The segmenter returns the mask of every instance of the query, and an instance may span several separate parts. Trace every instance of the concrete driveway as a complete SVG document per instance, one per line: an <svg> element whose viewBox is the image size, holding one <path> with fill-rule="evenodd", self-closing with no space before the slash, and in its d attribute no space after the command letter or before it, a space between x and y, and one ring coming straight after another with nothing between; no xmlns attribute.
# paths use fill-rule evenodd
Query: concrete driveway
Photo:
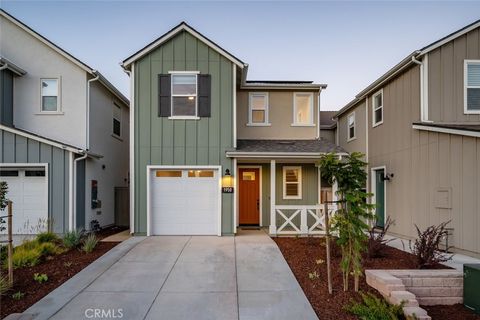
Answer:
<svg viewBox="0 0 480 320"><path fill-rule="evenodd" d="M244 231L235 237L181 236L135 237L125 241L71 279L25 312L35 315L34 319L161 319L318 319L275 243L262 231Z"/></svg>

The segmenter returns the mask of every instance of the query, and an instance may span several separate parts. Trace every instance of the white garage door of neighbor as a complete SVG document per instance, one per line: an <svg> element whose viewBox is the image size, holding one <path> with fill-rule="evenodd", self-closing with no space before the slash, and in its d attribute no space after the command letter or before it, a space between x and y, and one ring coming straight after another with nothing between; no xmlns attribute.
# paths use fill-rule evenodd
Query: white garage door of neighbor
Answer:
<svg viewBox="0 0 480 320"><path fill-rule="evenodd" d="M150 175L150 229L152 235L218 235L219 211L219 171L212 169L192 170L184 169L180 170L172 169L166 170L152 169Z"/></svg>
<svg viewBox="0 0 480 320"><path fill-rule="evenodd" d="M5 181L8 185L7 199L13 201L13 234L28 234L37 233L47 226L48 212L47 194L48 190L47 182L44 169L35 168L29 169L6 169L0 169L0 181ZM2 216L7 214L7 209L0 211ZM6 230L1 233L6 233Z"/></svg>

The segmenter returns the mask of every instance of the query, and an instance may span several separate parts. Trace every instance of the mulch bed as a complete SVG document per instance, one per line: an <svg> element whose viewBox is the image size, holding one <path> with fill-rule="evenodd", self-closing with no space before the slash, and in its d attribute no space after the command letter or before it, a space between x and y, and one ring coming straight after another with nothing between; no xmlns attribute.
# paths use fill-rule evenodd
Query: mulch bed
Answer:
<svg viewBox="0 0 480 320"><path fill-rule="evenodd" d="M341 255L340 249L332 243L331 265L333 285L333 295L328 294L326 261L325 242L324 238L305 238L277 237L273 239L277 244L311 304L317 315L321 319L356 319L356 317L346 312L344 308L352 299L360 301L360 294L353 292L353 276L350 280L350 291L344 292L342 276L340 265ZM383 248L384 258L364 259L364 265L365 269L416 269L414 256L409 253L387 246ZM441 319L458 320L473 319L480 320L480 316L474 314L462 305L444 306L424 307L433 319ZM375 289L366 284L365 277L360 277L360 290L380 296ZM313 280L309 279L309 274L316 271L320 278ZM325 260L320 264L316 264L318 259ZM448 268L443 265L439 268Z"/></svg>
<svg viewBox="0 0 480 320"><path fill-rule="evenodd" d="M118 242L99 242L94 251L88 254L77 249L73 249L46 260L33 267L20 268L14 270L14 285L7 295L0 296L0 320L12 313L19 313L24 311L52 291L68 280L90 264L118 244ZM103 230L96 234L98 238L102 239L123 230L115 227ZM34 273L47 274L48 278L47 282L40 284L32 279ZM25 294L22 299L16 300L12 298L12 294L20 291ZM1 273L6 276L7 270L2 269Z"/></svg>

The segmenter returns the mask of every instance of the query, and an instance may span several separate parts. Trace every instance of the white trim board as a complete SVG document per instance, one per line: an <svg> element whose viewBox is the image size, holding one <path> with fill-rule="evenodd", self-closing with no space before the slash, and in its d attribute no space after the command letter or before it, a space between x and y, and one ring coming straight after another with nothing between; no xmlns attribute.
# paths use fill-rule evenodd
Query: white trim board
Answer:
<svg viewBox="0 0 480 320"><path fill-rule="evenodd" d="M237 168L236 177L236 181L239 181L240 177L239 173L239 169L259 169L259 222L259 226L262 227L263 225L263 206L262 208L263 203L262 196L263 198L262 173L263 167L260 165L238 165ZM236 229L239 225L239 205L238 207L235 211L235 232L236 234ZM239 203L239 184L237 183L236 190L237 190L235 198L236 198L236 202ZM236 161L236 159L233 160Z"/></svg>
<svg viewBox="0 0 480 320"><path fill-rule="evenodd" d="M76 149L72 147L63 144L59 142L57 142L25 132L26 131L19 130L0 124L0 130L2 130L15 134L22 136L26 138L34 140L43 143L59 148L65 150L78 154L83 154L84 152L80 148Z"/></svg>
<svg viewBox="0 0 480 320"><path fill-rule="evenodd" d="M458 135L474 137L480 138L480 132L476 131L471 131L458 129L444 128L432 126L424 125L419 125L413 124L411 128L424 131L428 131L442 133Z"/></svg>
<svg viewBox="0 0 480 320"><path fill-rule="evenodd" d="M172 38L177 34L182 31L186 31L199 40L238 66L242 69L245 67L245 64L227 52L195 30L189 26L184 22L182 23L153 42L134 54L128 58L121 64L124 69L128 69L129 65Z"/></svg>
<svg viewBox="0 0 480 320"><path fill-rule="evenodd" d="M170 169L175 170L186 170L190 169L199 170L203 169L218 170L218 196L219 194L218 203L218 216L217 235L220 236L222 235L222 178L222 166L216 165L204 165L206 166L196 165L191 166L181 165L176 166L174 165L146 165L147 188L146 192L147 194L147 236L151 236L151 211L150 188L151 182L150 172L153 170L166 170Z"/></svg>

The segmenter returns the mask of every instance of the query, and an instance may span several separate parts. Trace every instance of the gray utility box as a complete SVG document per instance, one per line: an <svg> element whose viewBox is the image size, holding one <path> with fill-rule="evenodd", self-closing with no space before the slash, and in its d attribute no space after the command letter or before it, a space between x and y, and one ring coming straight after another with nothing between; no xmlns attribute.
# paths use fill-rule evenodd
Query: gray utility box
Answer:
<svg viewBox="0 0 480 320"><path fill-rule="evenodd" d="M464 264L464 306L474 311L475 313L480 314L480 264Z"/></svg>

